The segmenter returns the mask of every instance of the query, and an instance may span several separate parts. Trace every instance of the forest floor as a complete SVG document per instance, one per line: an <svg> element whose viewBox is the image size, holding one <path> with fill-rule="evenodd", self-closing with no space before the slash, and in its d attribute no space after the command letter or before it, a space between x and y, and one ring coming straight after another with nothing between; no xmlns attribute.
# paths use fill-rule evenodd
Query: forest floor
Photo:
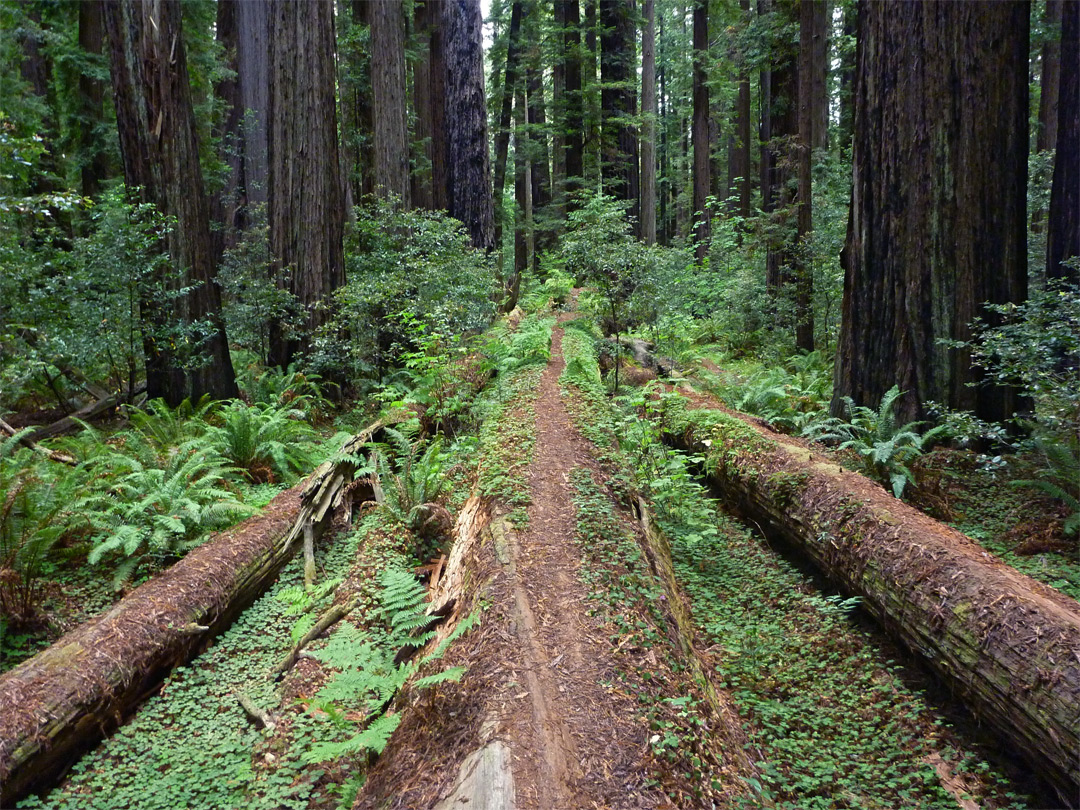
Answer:
<svg viewBox="0 0 1080 810"><path fill-rule="evenodd" d="M504 451L523 453L522 496L472 500L475 520L497 530L470 550L469 572L482 610L481 624L451 646L444 663L469 667L463 681L400 693L391 710L403 719L380 758L351 757L315 770L302 757L327 720L311 699L330 675L314 657L304 657L280 684L266 674L292 645L284 593L299 580L296 566L201 658L174 674L143 712L80 764L59 789L27 807L286 807L320 810L331 807L538 810L553 808L781 807L794 808L1028 808L1041 806L1023 776L997 756L910 660L811 574L778 555L763 538L716 511L707 490L689 482L697 510L716 530L690 541L671 533L671 582L665 582L611 462L611 453L596 436L610 430L611 404L601 393L591 412L564 372L581 335L564 312L552 330L548 364L522 375L520 392L511 386L501 420ZM335 541L319 554L325 577L345 573L337 600L372 589L382 567L409 556L392 527L379 529L353 544ZM276 731L259 733L235 704L241 689L278 721ZM480 466L508 468L502 457L481 452ZM665 475L673 479L690 467L673 457ZM343 788L358 772L367 779L354 795ZM370 615L350 617L359 627L372 620Z"/></svg>

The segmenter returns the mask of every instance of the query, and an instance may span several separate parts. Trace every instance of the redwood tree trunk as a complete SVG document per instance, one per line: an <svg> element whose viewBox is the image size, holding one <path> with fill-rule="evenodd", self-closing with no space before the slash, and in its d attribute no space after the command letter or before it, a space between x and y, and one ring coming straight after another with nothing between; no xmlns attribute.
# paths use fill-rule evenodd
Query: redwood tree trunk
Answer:
<svg viewBox="0 0 1080 810"><path fill-rule="evenodd" d="M494 227L494 243L501 246L502 222L499 213L502 209L501 203L505 186L507 158L509 145L512 109L518 81L520 54L520 38L522 11L522 0L513 0L507 38L507 52L501 94L499 119L494 139L495 162L494 171L494 196L497 203Z"/></svg>
<svg viewBox="0 0 1080 810"><path fill-rule="evenodd" d="M800 42L798 80L798 124L799 132L797 148L798 173L797 224L796 244L792 253L792 272L796 286L796 317L795 330L796 348L808 352L814 351L813 272L812 260L809 249L812 232L812 180L811 176L812 152L816 142L817 100L814 92L815 88L816 37L819 20L823 20L824 0L800 0Z"/></svg>
<svg viewBox="0 0 1080 810"><path fill-rule="evenodd" d="M562 190L566 210L572 210L578 206L574 196L583 185L584 107L582 95L580 12L578 0L555 0L556 25L562 27L562 43L561 64L563 81L561 91L561 130L562 134L561 167L564 173Z"/></svg>
<svg viewBox="0 0 1080 810"><path fill-rule="evenodd" d="M491 251L494 246L494 211L487 131L487 113L484 86L480 0L446 0L443 5L442 27L446 64L446 129L448 148L449 214L465 224L474 247Z"/></svg>
<svg viewBox="0 0 1080 810"><path fill-rule="evenodd" d="M925 417L930 400L1001 422L1016 413L1018 402L1013 390L986 385L970 387L978 379L967 352L941 345L940 339L970 340L970 321L982 312L981 304L1021 301L1026 297L1027 63L1029 3L1025 2L862 3L859 10L853 196L844 251L845 286L835 379L834 414L842 412L844 395L859 404L876 408L883 394L895 384L905 393L897 415L901 422Z"/></svg>
<svg viewBox="0 0 1080 810"><path fill-rule="evenodd" d="M136 3L131 0L107 0L105 16L111 51L113 87L126 185L177 222L165 239L173 270L172 278L158 276L142 290L141 310L148 397L160 397L174 407L187 397L232 398L238 394L220 309L220 292L213 279L216 271L209 219L209 204L204 191L181 26L181 7L175 0ZM206 325L203 339L192 335L182 356L172 346L184 343L173 333L176 325L196 328L198 322Z"/></svg>
<svg viewBox="0 0 1080 810"><path fill-rule="evenodd" d="M285 369L299 351L307 351L317 328L329 319L332 292L344 283L343 231L345 214L340 170L335 91L335 63L334 6L331 0L300 2L277 0L272 4L271 87L269 110L269 216L271 257L277 283L296 297L304 321L299 337L286 334L279 323L272 324L270 339L270 362Z"/></svg>
<svg viewBox="0 0 1080 810"><path fill-rule="evenodd" d="M98 130L103 124L104 83L82 71L79 78L80 120L80 135L79 142L83 164L81 170L81 193L88 197L96 196L100 192L101 182L108 176L109 164L107 152ZM84 0L79 6L78 34L80 47L88 54L100 57L103 53L105 35L102 0Z"/></svg>
<svg viewBox="0 0 1080 810"><path fill-rule="evenodd" d="M773 45L773 59L770 84L770 139L767 146L769 176L768 181L771 192L770 224L772 231L767 241L766 270L766 283L771 293L779 294L783 288L794 280L792 244L797 237L796 213L793 209L794 196L791 184L798 162L795 146L799 129L799 88L798 51L790 43L777 40ZM773 13L777 18L777 25L798 24L800 18L797 0L776 0Z"/></svg>
<svg viewBox="0 0 1080 810"><path fill-rule="evenodd" d="M710 225L706 202L711 186L710 136L709 127L709 90L707 82L708 46L708 0L695 0L693 8L693 86L692 90L693 106L692 138L693 144L692 215L694 220L695 258L699 266L703 264L709 252Z"/></svg>
<svg viewBox="0 0 1080 810"><path fill-rule="evenodd" d="M749 75L745 67L741 64L745 59L745 54L737 54L736 59L740 64L737 81L737 93L735 111L734 130L730 138L728 170L729 180L728 195L737 198L733 208L734 213L745 220L750 217L751 193L751 92ZM745 22L749 23L749 0L740 0L740 6Z"/></svg>
<svg viewBox="0 0 1080 810"><path fill-rule="evenodd" d="M1062 27L1061 68L1057 117L1057 142L1048 221L1047 277L1068 279L1073 284L1080 283L1080 272L1063 264L1066 259L1080 257L1080 3L1068 2L1063 10Z"/></svg>
<svg viewBox="0 0 1080 810"><path fill-rule="evenodd" d="M655 0L643 0L642 10L645 24L642 35L642 116L643 136L641 140L641 161L640 226L642 240L649 245L655 244L657 235L656 205L657 201L656 182L656 155L655 142L657 130L656 121L657 107L656 88L655 35Z"/></svg>
<svg viewBox="0 0 1080 810"><path fill-rule="evenodd" d="M533 271L539 273L539 259L541 252L550 248L554 240L554 212L550 210L552 187L552 174L549 164L548 129L544 91L542 54L540 33L539 2L532 0L526 8L526 39L528 50L526 57L526 89L531 153L530 158L531 197L535 236L534 240Z"/></svg>
<svg viewBox="0 0 1080 810"><path fill-rule="evenodd" d="M636 35L633 0L599 0L600 35L601 95L603 182L606 192L616 199L630 203L627 214L637 223L639 214L639 180L638 143L634 119L636 115Z"/></svg>
<svg viewBox="0 0 1080 810"><path fill-rule="evenodd" d="M403 206L409 208L409 150L407 120L405 46L405 24L401 0L372 0L371 15L372 82L373 104L375 180L376 193L381 196L396 195Z"/></svg>

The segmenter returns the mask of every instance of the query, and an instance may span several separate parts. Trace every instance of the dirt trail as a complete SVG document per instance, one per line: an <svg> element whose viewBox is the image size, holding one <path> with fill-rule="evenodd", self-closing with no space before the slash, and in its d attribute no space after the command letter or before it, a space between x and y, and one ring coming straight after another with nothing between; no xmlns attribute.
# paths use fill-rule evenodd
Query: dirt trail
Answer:
<svg viewBox="0 0 1080 810"><path fill-rule="evenodd" d="M536 450L528 475L532 498L527 530L509 535L509 575L513 597L511 617L523 660L523 674L531 710L514 716L507 729L513 757L519 807L551 808L656 806L660 796L646 797L642 785L647 777L643 757L647 747L647 728L635 719L636 709L629 697L605 688L600 682L611 680L615 666L600 623L588 616L587 593L578 576L580 553L574 542L575 518L569 475L574 466L593 466L583 439L576 433L560 395L558 379L564 367L561 349L562 330L556 326L552 336L551 359L542 378L536 405Z"/></svg>

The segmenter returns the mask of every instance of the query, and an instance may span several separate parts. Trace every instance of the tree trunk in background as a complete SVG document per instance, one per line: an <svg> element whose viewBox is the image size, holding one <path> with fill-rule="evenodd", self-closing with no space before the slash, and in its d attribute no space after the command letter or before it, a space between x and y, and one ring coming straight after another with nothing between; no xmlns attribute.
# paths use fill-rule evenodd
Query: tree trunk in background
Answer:
<svg viewBox="0 0 1080 810"><path fill-rule="evenodd" d="M448 166L448 208L450 215L462 221L469 233L474 247L486 250L494 249L494 212L487 129L487 115L484 85L480 0L447 0L443 4L442 28L447 70L445 99Z"/></svg>
<svg viewBox="0 0 1080 810"><path fill-rule="evenodd" d="M739 65L734 126L729 141L728 184L727 195L735 198L735 204L729 209L737 216L746 219L750 217L751 193L751 91L749 77L744 65L745 54L736 54L736 60ZM750 0L740 0L740 6L745 24L749 23Z"/></svg>
<svg viewBox="0 0 1080 810"><path fill-rule="evenodd" d="M599 0L602 32L600 39L601 51L600 55L602 90L601 97L603 178L605 191L618 200L630 203L627 213L633 219L635 232L639 232L639 178L638 141L634 119L636 115L636 35L633 0Z"/></svg>
<svg viewBox="0 0 1080 810"><path fill-rule="evenodd" d="M655 149L657 104L656 97L655 30L655 0L643 0L644 29L642 35L642 101L643 133L641 141L641 185L640 224L641 238L648 245L655 244L657 231L656 212L656 153Z"/></svg>
<svg viewBox="0 0 1080 810"><path fill-rule="evenodd" d="M829 144L829 103L828 84L829 62L829 33L831 29L829 18L829 3L824 0L812 0L813 8L812 28L813 52L810 68L812 72L811 84L813 141L811 145L813 149L827 149Z"/></svg>
<svg viewBox="0 0 1080 810"><path fill-rule="evenodd" d="M693 8L693 119L692 130L693 152L693 172L692 215L694 220L695 258L698 265L703 265L708 254L710 229L709 215L706 209L706 199L711 188L710 175L709 90L707 82L707 70L709 47L708 0L695 0Z"/></svg>
<svg viewBox="0 0 1080 810"><path fill-rule="evenodd" d="M799 7L800 15L800 36L798 82L798 136L796 149L798 172L796 243L792 252L791 271L796 287L795 340L797 349L808 352L814 351L813 268L810 247L812 236L812 151L816 144L818 100L815 94L817 53L821 33L818 29L819 21L824 19L824 0L801 0Z"/></svg>
<svg viewBox="0 0 1080 810"><path fill-rule="evenodd" d="M760 72L759 83L759 130L758 134L760 147L759 170L759 182L762 199L761 211L768 214L774 209L772 178L772 155L770 144L772 137L772 69L765 69ZM757 13L759 18L763 18L772 11L772 0L757 0Z"/></svg>
<svg viewBox="0 0 1080 810"><path fill-rule="evenodd" d="M1080 283L1080 275L1076 268L1069 269L1062 262L1068 258L1080 256L1080 3L1068 2L1063 10L1062 27L1061 65L1057 119L1056 153L1048 219L1047 278L1064 278L1075 284Z"/></svg>
<svg viewBox="0 0 1080 810"><path fill-rule="evenodd" d="M279 322L271 325L269 361L285 369L298 352L308 350L316 330L329 319L333 291L344 283L343 233L344 229L343 187L341 183L335 94L336 78L333 0L294 1L276 0L271 6L269 137L269 232L273 271L279 285L295 296L304 319L299 337L286 334Z"/></svg>
<svg viewBox="0 0 1080 810"><path fill-rule="evenodd" d="M368 28L367 48L357 47L350 52L351 70L355 73L354 80L347 88L341 88L344 124L343 147L348 150L350 169L348 179L352 186L353 203L357 203L375 192L374 121L373 86L370 31L372 4L369 0L351 0L351 25Z"/></svg>
<svg viewBox="0 0 1080 810"><path fill-rule="evenodd" d="M1058 127L1058 115L1059 83L1061 71L1063 10L1066 0L1046 0L1044 27L1052 30L1042 47L1041 60L1039 125L1037 133L1036 148L1038 152L1055 149Z"/></svg>
<svg viewBox="0 0 1080 810"><path fill-rule="evenodd" d="M101 182L109 173L108 155L99 130L103 125L104 83L82 71L79 77L80 132L79 139L82 164L80 172L80 192L87 197L95 196L100 192ZM84 0L79 6L78 33L80 48L88 54L99 56L103 54L105 34L102 0Z"/></svg>
<svg viewBox="0 0 1080 810"><path fill-rule="evenodd" d="M515 124L514 140L515 190L514 249L514 270L508 286L512 291L512 296L516 298L520 287L520 282L530 263L529 248L529 233L531 226L530 184L528 174L529 139L526 128L527 114L523 87L519 86L515 96L514 120Z"/></svg>
<svg viewBox="0 0 1080 810"><path fill-rule="evenodd" d="M207 200L204 191L181 26L180 2L136 3L131 0L109 0L105 6L105 22L110 45L114 96L126 185L177 223L165 238L175 278L157 277L143 289L140 302L148 395L176 406L186 397L232 398L238 395L221 313L220 292L214 281L215 269ZM178 323L187 327L198 322L208 323L207 337L188 347L190 356L182 359L172 348L174 337L167 332ZM196 365L185 373L180 362ZM185 295L178 292L183 286L191 289ZM170 303L166 287L175 295Z"/></svg>
<svg viewBox="0 0 1080 810"><path fill-rule="evenodd" d="M796 213L792 208L794 197L791 181L797 172L798 159L795 147L799 129L798 102L799 79L798 72L798 51L790 43L778 40L773 43L773 51L770 94L770 122L771 138L768 145L771 198L770 234L767 240L766 271L766 284L771 293L777 294L793 279L791 246L796 241ZM780 18L779 23L785 25L798 23L801 0L776 0L772 12Z"/></svg>
<svg viewBox="0 0 1080 810"><path fill-rule="evenodd" d="M575 195L583 186L583 158L584 108L582 95L580 39L580 20L578 0L555 0L557 26L561 26L563 32L561 57L563 81L561 96L562 119L558 125L562 135L561 164L564 172L562 192L564 209L571 211L579 207Z"/></svg>
<svg viewBox="0 0 1080 810"><path fill-rule="evenodd" d="M536 273L540 272L539 259L542 252L551 248L554 243L553 212L549 210L551 201L551 172L549 165L548 130L544 92L540 23L539 15L540 7L538 0L531 0L526 10L525 41L528 46L526 56L526 88L531 155L530 161L531 200L533 213L534 235L533 268Z"/></svg>
<svg viewBox="0 0 1080 810"><path fill-rule="evenodd" d="M844 252L845 285L832 410L840 416L845 395L857 404L876 408L885 392L895 384L904 392L897 415L901 423L925 417L930 400L957 410L971 410L987 421L1005 421L1018 410L1016 392L1002 387L967 385L978 380L968 352L939 345L939 339L971 340L970 321L982 312L981 303L1021 302L1026 296L1026 216L1029 4L1025 2L953 2L863 3L859 12L853 197Z"/></svg>
<svg viewBox="0 0 1080 810"><path fill-rule="evenodd" d="M412 61L412 83L414 124L413 145L415 152L413 163L415 167L410 173L410 194L412 207L434 210L433 172L429 170L434 161L433 149L436 135L433 125L433 99L432 51L431 46L433 30L438 24L441 15L438 3L433 0L419 0L414 4L413 45L417 56Z"/></svg>
<svg viewBox="0 0 1080 810"><path fill-rule="evenodd" d="M497 203L494 227L494 242L496 246L501 246L502 224L500 215L505 184L506 167L510 136L512 108L518 82L520 54L520 33L522 13L522 0L513 0L507 38L507 52L501 96L498 124L494 139L495 164L494 169L494 198Z"/></svg>
<svg viewBox="0 0 1080 810"><path fill-rule="evenodd" d="M585 186L591 189L597 188L602 183L604 158L603 143L601 85L597 65L599 53L598 40L597 0L584 0L584 18L583 31L585 39L582 66L582 95L584 127L583 132L583 178Z"/></svg>
<svg viewBox="0 0 1080 810"><path fill-rule="evenodd" d="M839 119L837 131L838 147L844 149L850 146L853 134L854 114L855 66L855 54L853 49L849 50L845 48L840 54L839 77ZM858 4L849 4L843 8L842 34L845 44L849 38L855 37L858 12Z"/></svg>
<svg viewBox="0 0 1080 810"><path fill-rule="evenodd" d="M410 207L409 148L407 121L405 48L405 24L401 0L371 0L371 33L375 177L375 193L380 196L396 195L404 208Z"/></svg>

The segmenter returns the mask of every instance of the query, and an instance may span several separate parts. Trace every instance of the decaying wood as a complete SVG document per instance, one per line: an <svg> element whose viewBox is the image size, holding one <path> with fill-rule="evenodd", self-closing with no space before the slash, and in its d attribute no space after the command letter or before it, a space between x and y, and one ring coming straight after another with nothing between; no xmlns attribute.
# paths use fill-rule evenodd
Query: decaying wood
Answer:
<svg viewBox="0 0 1080 810"><path fill-rule="evenodd" d="M20 436L21 431L16 429L2 419L0 419L0 431L11 437L19 437L18 442L24 446L34 451L42 454L51 460L71 466L76 464L75 459L69 455L57 452L40 446L29 438L29 430Z"/></svg>
<svg viewBox="0 0 1080 810"><path fill-rule="evenodd" d="M28 437L30 441L35 442L74 430L79 427L79 421L86 421L115 408L126 400L126 393L117 393L95 400L72 414L50 424L36 428ZM137 395L146 391L145 383L140 383L132 394Z"/></svg>
<svg viewBox="0 0 1080 810"><path fill-rule="evenodd" d="M793 544L848 593L858 595L883 628L924 660L985 725L989 726L1042 775L1068 806L1077 807L1080 790L1080 611L1077 602L1005 565L962 534L918 512L865 479L812 452L804 443L775 433L733 413L710 408L711 428L693 411L667 418L664 440L689 452L707 454L709 476L731 508L758 523L764 530Z"/></svg>
<svg viewBox="0 0 1080 810"><path fill-rule="evenodd" d="M314 584L316 576L316 566L314 552L314 527L311 523L307 523L304 527L303 533L304 537L303 549L304 553L304 583L306 588L310 588Z"/></svg>
<svg viewBox="0 0 1080 810"><path fill-rule="evenodd" d="M239 704L246 714L258 728L265 729L272 732L276 727L276 722L271 714L257 705L246 693L239 692L235 695Z"/></svg>
<svg viewBox="0 0 1080 810"><path fill-rule="evenodd" d="M358 598L345 602L332 605L302 637L293 648L272 671L273 675L278 676L282 675L292 668L299 659L304 648L311 642L354 610L358 603Z"/></svg>
<svg viewBox="0 0 1080 810"><path fill-rule="evenodd" d="M0 677L0 806L12 806L20 797L49 787L83 752L112 730L160 685L173 668L190 660L266 589L295 551L296 539L310 525L317 533L328 524L356 465L338 457L323 464L303 483L277 496L261 514L217 536L127 596L108 611L71 632L44 651ZM350 439L341 455L354 457L382 427L381 421Z"/></svg>

